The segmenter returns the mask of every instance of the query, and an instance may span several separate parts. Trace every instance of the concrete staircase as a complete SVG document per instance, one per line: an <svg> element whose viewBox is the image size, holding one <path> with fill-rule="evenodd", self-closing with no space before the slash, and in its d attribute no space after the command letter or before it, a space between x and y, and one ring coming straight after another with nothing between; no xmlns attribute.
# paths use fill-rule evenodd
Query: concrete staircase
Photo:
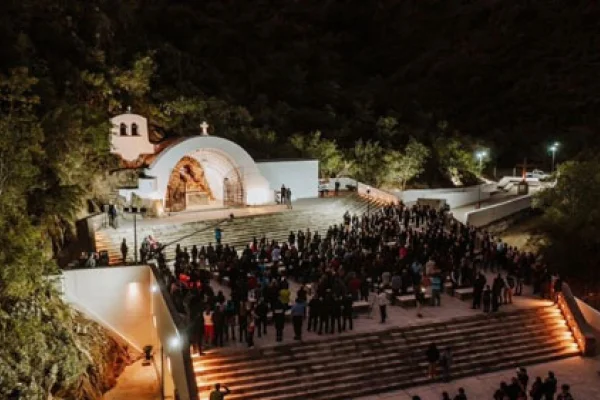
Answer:
<svg viewBox="0 0 600 400"><path fill-rule="evenodd" d="M217 350L201 357L193 356L200 399L205 400L215 383L226 384L232 391L227 400L252 400L355 399L359 397L429 383L425 353L427 346L433 342L441 350L447 346L452 346L454 356L452 374L454 378L475 375L497 370L545 362L579 354L579 350L558 308L551 306L487 315L483 314L441 322L338 337L330 339L240 351ZM287 329L290 335L291 325Z"/></svg>
<svg viewBox="0 0 600 400"><path fill-rule="evenodd" d="M381 202L374 200L368 200L357 195L350 195L336 198L310 199L310 206L305 206L300 209L286 210L276 213L236 218L233 222L223 223L223 242L234 246L239 250L243 249L255 235L258 239L264 234L269 240L274 239L280 241L287 240L290 231L305 230L310 227L311 232L319 231L323 235L330 225L341 223L343 214L347 210L352 214L356 213L360 215L369 208L373 211L382 206ZM192 222L180 224L139 224L138 229L138 245L145 236L151 235L162 243L167 243L187 235L192 235L181 241L181 246L190 249L195 243L198 247L215 241L213 228L202 232L194 233L216 222L214 221ZM121 263L120 245L123 238L127 241L129 249L128 262L133 262L133 227L129 225L116 229L109 228L95 233L97 251L107 250L109 254L110 265ZM171 260L174 256L175 244L166 248L166 257Z"/></svg>

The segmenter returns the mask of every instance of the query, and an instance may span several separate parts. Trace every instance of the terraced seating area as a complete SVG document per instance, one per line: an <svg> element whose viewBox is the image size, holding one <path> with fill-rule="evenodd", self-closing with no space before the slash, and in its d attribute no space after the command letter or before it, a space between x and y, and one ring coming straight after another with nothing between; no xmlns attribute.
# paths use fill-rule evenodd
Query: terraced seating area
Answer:
<svg viewBox="0 0 600 400"><path fill-rule="evenodd" d="M339 224L342 220L343 213L347 210L352 214L356 213L360 215L370 207L372 211L384 204L374 200L369 201L357 195L349 195L344 197L302 200L294 203L296 209L263 215L237 218L232 222L228 222L223 225L223 241L241 250L255 236L259 239L263 234L269 239L281 241L287 240L290 231L294 230L310 228L312 232L318 231L324 233L332 224ZM211 228L203 232L193 233L210 225L216 221L207 221L203 222L190 222L176 225L170 224L146 224L138 227L138 243L145 237L151 235L162 243L167 243L187 235L192 235L181 241L181 246L191 248L194 244L198 246L214 242L214 232ZM129 247L128 262L133 262L134 258L133 251L134 232L131 226L114 229L110 228L96 232L96 248L98 252L107 250L109 254L110 265L119 264L121 260L120 245L124 237ZM175 245L166 248L167 259L172 259L174 255Z"/></svg>
<svg viewBox="0 0 600 400"><path fill-rule="evenodd" d="M215 351L201 357L195 356L194 360L200 399L207 400L210 389L217 382L228 386L233 391L227 398L231 400L250 399L277 400L326 399L349 399L428 383L425 349L433 341L440 350L451 345L454 357L452 372L453 378L475 375L496 370L544 362L576 355L579 351L559 310L554 305L494 314L482 314L434 323L392 328L388 330L336 337L332 339L304 342L240 351Z"/></svg>

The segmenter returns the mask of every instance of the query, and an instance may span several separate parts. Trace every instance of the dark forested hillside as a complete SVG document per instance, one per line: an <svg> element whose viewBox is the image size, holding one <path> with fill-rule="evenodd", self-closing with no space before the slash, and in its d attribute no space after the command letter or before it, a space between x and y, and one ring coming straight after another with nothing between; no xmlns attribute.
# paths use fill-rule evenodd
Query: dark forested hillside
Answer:
<svg viewBox="0 0 600 400"><path fill-rule="evenodd" d="M324 176L346 172L372 185L388 184L403 188L416 176L428 185L445 184L451 176L467 184L483 172L473 153L489 148L492 163L506 168L525 157L543 167L548 162L547 143L561 141L560 158L572 157L585 149L594 153L600 121L600 11L597 0L236 0L1 0L0 5L0 244L0 316L0 332L12 333L0 336L0 398L5 398L21 384L25 398L99 398L106 385L93 384L100 378L85 371L104 371L86 356L95 345L81 343L71 314L44 276L57 272L51 258L66 248L84 199L94 197L95 181L117 163L109 156L109 118L131 106L135 112L149 117L154 138L198 134L200 121L207 120L216 134L236 140L258 158L304 156L319 157Z"/></svg>
<svg viewBox="0 0 600 400"><path fill-rule="evenodd" d="M598 68L600 63L600 11L596 2L525 0L507 2L488 0L404 1L398 0L296 1L150 0L36 1L5 1L1 7L13 10L2 14L2 66L14 65L24 61L55 78L53 91L68 83L75 68L89 67L92 47L103 53L101 63L107 68L128 68L136 57L151 55L157 66L148 95L137 101L136 108L150 114L163 112L164 104L182 96L188 99L203 99L205 103L176 124L156 122L158 130L171 134L188 134L202 117L212 116L212 124L227 135L238 137L241 126L274 132L281 144L292 133L320 130L326 138L335 138L342 146L349 147L359 138L372 138L389 144L406 143L409 134L427 142L428 134L439 135L439 121L449 122L447 133L456 130L494 147L494 157L506 165L525 157L544 159L545 142L566 138L570 154L594 143L594 133L600 124ZM379 117L392 116L401 123L394 137L382 137L375 127ZM261 134L245 132L249 147ZM163 105L150 113L148 104ZM135 104L124 92L121 100Z"/></svg>
<svg viewBox="0 0 600 400"><path fill-rule="evenodd" d="M114 36L134 52L156 50L159 80L190 96L201 92L247 108L259 127L271 129L284 138L289 133L317 130L350 146L356 138L373 136L375 123L381 115L395 116L412 131L432 128L439 120L448 120L451 127L495 145L496 154L508 162L525 156L542 158L546 141L568 137L572 153L591 143L599 123L597 70L600 62L600 12L596 2L572 1L365 1L169 1L139 2L137 12L130 11L129 22Z"/></svg>

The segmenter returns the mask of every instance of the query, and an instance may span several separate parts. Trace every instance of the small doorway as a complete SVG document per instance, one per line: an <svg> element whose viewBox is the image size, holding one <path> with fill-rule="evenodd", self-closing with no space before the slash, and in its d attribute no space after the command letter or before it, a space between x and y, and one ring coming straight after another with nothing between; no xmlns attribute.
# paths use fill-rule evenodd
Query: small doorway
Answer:
<svg viewBox="0 0 600 400"><path fill-rule="evenodd" d="M223 180L223 205L229 207L245 206L245 195L243 183L240 174L239 170L236 168L229 173Z"/></svg>

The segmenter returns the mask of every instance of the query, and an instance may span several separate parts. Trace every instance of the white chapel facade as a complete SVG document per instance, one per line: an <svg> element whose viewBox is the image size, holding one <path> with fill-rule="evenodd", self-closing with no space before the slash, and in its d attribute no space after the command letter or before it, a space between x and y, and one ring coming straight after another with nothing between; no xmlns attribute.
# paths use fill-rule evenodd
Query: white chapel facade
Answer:
<svg viewBox="0 0 600 400"><path fill-rule="evenodd" d="M147 119L137 114L127 113L112 118L111 141L111 152L121 157L124 164L142 166L143 170L139 177L137 188L121 188L118 193L130 205L134 199L147 207L152 207L159 215L164 211L180 211L187 209L220 206L239 206L272 204L275 200L275 192L283 184L297 189L292 198L313 197L317 196L318 178L318 162L314 160L304 160L258 163L239 145L225 138L209 135L207 121L200 124L199 135L154 145L150 140Z"/></svg>

